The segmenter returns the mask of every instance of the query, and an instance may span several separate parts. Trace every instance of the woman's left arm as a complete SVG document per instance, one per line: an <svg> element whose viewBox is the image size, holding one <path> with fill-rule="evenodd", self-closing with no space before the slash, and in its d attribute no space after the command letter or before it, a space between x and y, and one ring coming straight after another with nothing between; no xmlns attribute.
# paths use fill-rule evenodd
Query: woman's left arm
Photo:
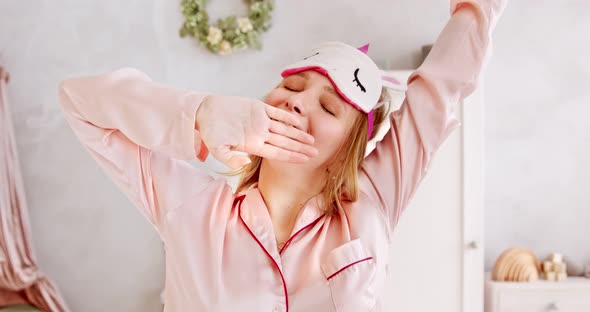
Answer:
<svg viewBox="0 0 590 312"><path fill-rule="evenodd" d="M426 173L434 154L443 142L460 123L455 115L455 106L474 91L483 70L491 54L491 33L506 4L506 0L451 0L451 18L439 36L425 61L408 79L408 87L405 100L400 109L390 114L391 128L382 141L378 143L375 150L365 159L360 176L361 188L382 205L391 231Z"/></svg>

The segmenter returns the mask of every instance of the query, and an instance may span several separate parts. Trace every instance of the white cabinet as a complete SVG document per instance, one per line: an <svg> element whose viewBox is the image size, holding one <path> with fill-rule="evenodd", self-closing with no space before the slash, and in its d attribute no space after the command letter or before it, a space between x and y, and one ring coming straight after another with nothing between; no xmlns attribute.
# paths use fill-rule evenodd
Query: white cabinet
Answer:
<svg viewBox="0 0 590 312"><path fill-rule="evenodd" d="M569 277L564 281L557 282L541 280L533 282L520 283L514 282L498 282L490 281L489 274L486 279L485 292L485 312L590 312L590 279L581 277Z"/></svg>
<svg viewBox="0 0 590 312"><path fill-rule="evenodd" d="M391 247L388 279L385 286L384 303L384 311L441 312L483 312L484 274L483 249L483 104L481 87L467 98L457 111L463 126L455 130L437 152L427 174L405 212L395 230ZM404 84L412 71L391 71L390 73ZM395 97L395 107L400 106L404 95Z"/></svg>

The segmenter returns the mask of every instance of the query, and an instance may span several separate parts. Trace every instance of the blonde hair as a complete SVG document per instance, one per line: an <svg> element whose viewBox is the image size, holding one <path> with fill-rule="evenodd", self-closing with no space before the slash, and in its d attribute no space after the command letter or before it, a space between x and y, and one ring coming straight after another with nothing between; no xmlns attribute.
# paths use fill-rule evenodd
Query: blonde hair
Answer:
<svg viewBox="0 0 590 312"><path fill-rule="evenodd" d="M337 152L335 161L330 162L335 165L328 169L329 176L323 189L322 194L326 207L322 207L328 214L336 214L342 211L342 202L345 201L355 202L358 198L358 171L363 161L368 141L367 137L368 127L368 121L367 114L362 113L357 115L352 127L347 137ZM249 155L251 163L234 172L229 175L241 175L237 188L237 192L240 192L258 181L262 161L262 157L254 155ZM374 110L374 114L373 131L370 139L374 138L382 123L388 115L391 99L386 88L383 87L379 101L380 106Z"/></svg>

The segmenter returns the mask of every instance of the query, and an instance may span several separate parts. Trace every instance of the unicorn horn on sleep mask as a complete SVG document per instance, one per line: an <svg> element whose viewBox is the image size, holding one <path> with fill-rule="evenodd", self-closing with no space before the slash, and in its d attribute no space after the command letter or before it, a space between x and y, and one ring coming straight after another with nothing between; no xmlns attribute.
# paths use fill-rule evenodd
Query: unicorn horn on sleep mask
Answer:
<svg viewBox="0 0 590 312"><path fill-rule="evenodd" d="M310 54L303 59L284 68L280 76L284 77L308 70L315 70L328 78L342 99L357 109L368 115L368 129L367 140L371 137L373 131L374 109L382 105L379 101L383 86L395 91L403 92L405 91L401 84L394 78L385 76L384 74L367 54L369 46L368 44L360 48L356 48L341 42L326 42L313 49Z"/></svg>

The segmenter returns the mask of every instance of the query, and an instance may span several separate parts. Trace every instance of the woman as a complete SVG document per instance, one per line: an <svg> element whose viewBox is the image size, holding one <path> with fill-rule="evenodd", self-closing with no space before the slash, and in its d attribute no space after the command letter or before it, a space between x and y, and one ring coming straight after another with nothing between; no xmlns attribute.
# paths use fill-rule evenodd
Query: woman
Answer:
<svg viewBox="0 0 590 312"><path fill-rule="evenodd" d="M133 69L123 69L100 76L66 79L60 86L61 104L67 119L75 133L100 165L156 228L166 247L165 311L378 311L382 309L380 290L386 279L389 242L397 221L421 181L436 150L459 124L454 115L454 106L473 91L490 51L490 34L505 4L505 0L451 0L451 17L424 63L409 77L406 98L401 108L387 116L382 95L383 82L377 67L364 52L341 43L327 43L314 50L304 59L288 67L282 72L283 80L261 102L253 99L210 95L180 90L153 82L145 74ZM241 168L242 177L235 194L224 178L214 179L182 161L197 158L204 161L208 152L234 169ZM373 152L364 158L366 144L386 116L392 127ZM247 152L249 156L237 155L234 151Z"/></svg>

